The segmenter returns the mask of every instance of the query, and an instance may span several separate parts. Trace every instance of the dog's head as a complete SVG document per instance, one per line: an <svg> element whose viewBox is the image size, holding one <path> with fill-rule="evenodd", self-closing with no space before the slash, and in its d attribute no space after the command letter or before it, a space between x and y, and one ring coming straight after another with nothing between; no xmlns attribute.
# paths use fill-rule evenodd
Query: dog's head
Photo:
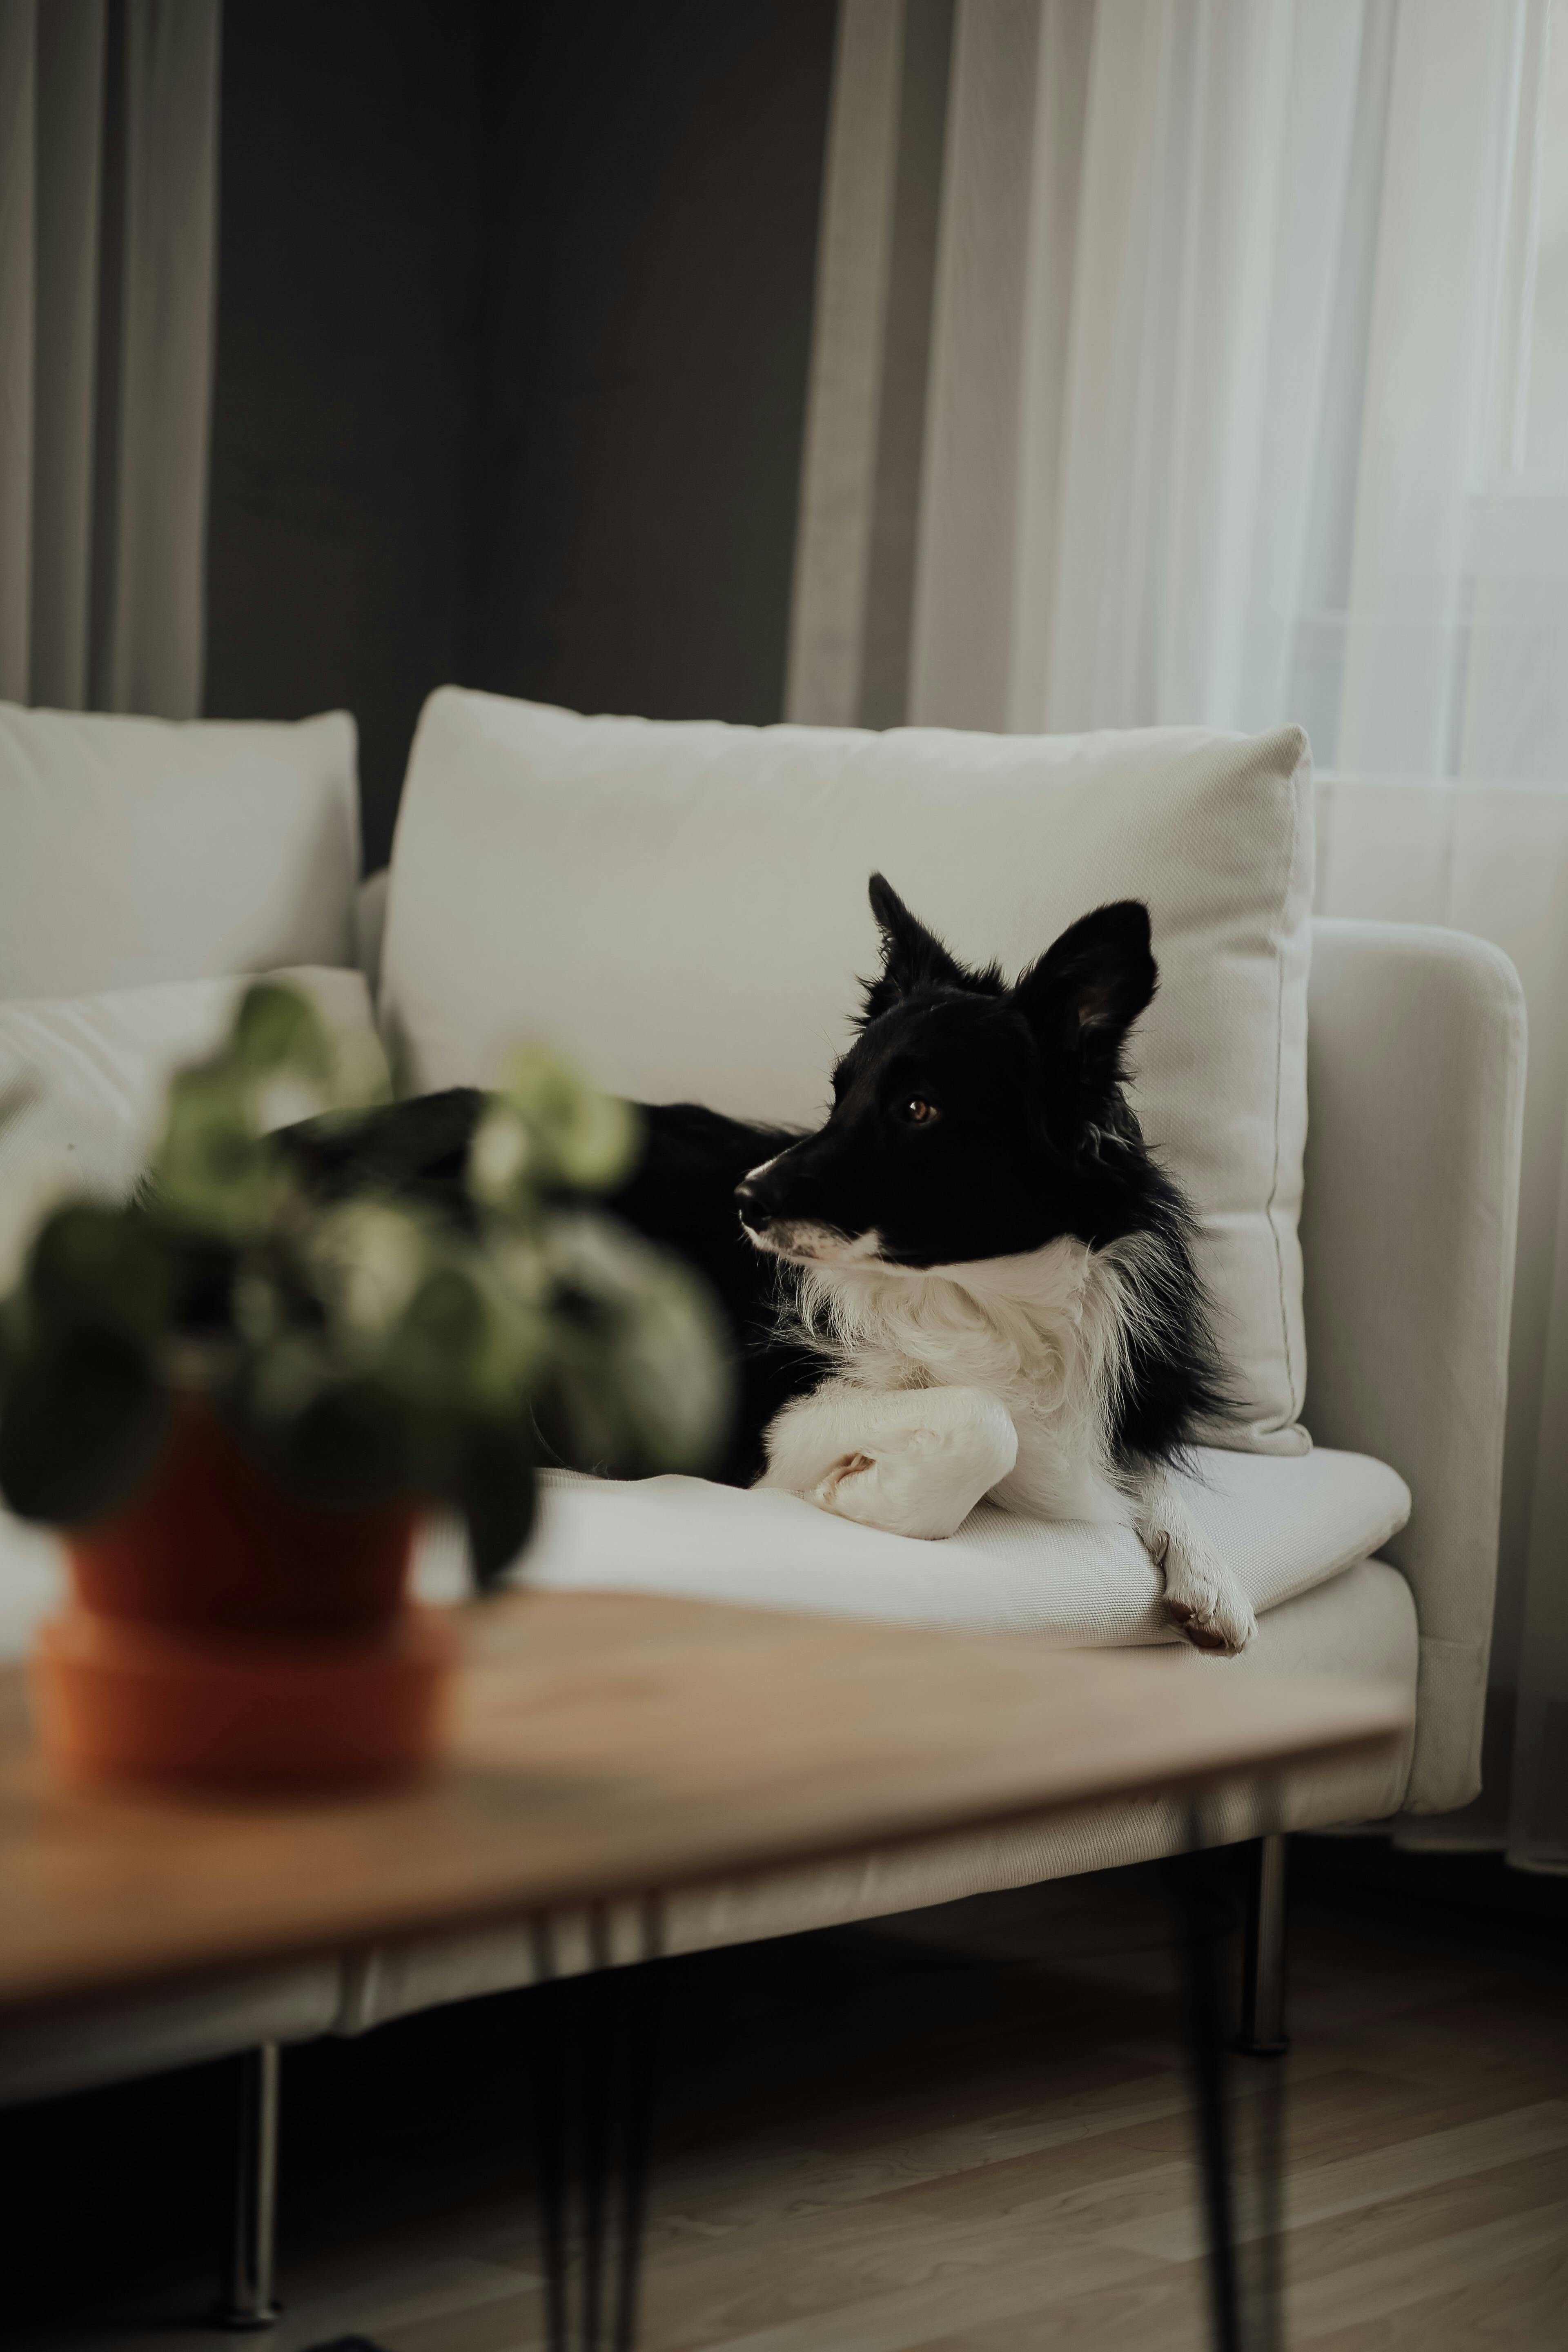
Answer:
<svg viewBox="0 0 1568 2352"><path fill-rule="evenodd" d="M756 1246L798 1263L923 1267L1030 1252L1068 1233L1090 1242L1110 1239L1121 1228L1119 1196L1142 1154L1139 1128L1123 1093L1124 1041L1158 985L1146 907L1125 900L1084 916L1009 988L997 969L966 971L876 874L869 899L882 939L882 971L868 988L859 1036L834 1071L834 1107L825 1125L749 1174L736 1191L743 1228Z"/></svg>

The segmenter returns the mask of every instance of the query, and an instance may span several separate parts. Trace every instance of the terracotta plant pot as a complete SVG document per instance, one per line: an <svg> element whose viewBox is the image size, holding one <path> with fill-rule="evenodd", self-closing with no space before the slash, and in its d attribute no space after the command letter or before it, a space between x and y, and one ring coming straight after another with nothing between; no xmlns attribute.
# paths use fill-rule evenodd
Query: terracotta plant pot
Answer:
<svg viewBox="0 0 1568 2352"><path fill-rule="evenodd" d="M446 1618L410 1604L405 1591L418 1507L409 1502L362 1512L309 1511L279 1492L199 1401L181 1400L163 1456L142 1491L106 1519L67 1537L76 1603L44 1629L32 1664L35 1702L45 1749L56 1766L76 1778L246 1782L379 1780L408 1773L429 1760L441 1738L456 1646Z"/></svg>
<svg viewBox="0 0 1568 2352"><path fill-rule="evenodd" d="M363 1512L312 1511L276 1488L203 1402L182 1397L163 1456L143 1488L107 1519L70 1533L68 1547L78 1603L98 1617L234 1633L367 1633L389 1623L401 1608L418 1510L407 1501Z"/></svg>

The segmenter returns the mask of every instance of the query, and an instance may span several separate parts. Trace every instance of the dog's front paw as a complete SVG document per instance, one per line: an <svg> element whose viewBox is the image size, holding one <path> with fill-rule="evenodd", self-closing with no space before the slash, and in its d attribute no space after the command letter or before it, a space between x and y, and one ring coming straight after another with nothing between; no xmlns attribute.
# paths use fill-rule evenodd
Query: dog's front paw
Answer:
<svg viewBox="0 0 1568 2352"><path fill-rule="evenodd" d="M1257 1630L1255 1615L1246 1596L1221 1561L1188 1556L1183 1548L1173 1542L1165 1559L1166 1589L1163 1613L1192 1646L1209 1654L1230 1656L1237 1654L1251 1643Z"/></svg>
<svg viewBox="0 0 1568 2352"><path fill-rule="evenodd" d="M1256 1619L1247 1596L1223 1556L1215 1549L1169 1479L1160 1479L1145 1492L1136 1522L1138 1532L1163 1582L1163 1615L1194 1648L1215 1655L1235 1655L1247 1647L1256 1634Z"/></svg>
<svg viewBox="0 0 1568 2352"><path fill-rule="evenodd" d="M1242 1598L1238 1608L1222 1601L1205 1609L1194 1604L1167 1596L1163 1614L1193 1647L1210 1655L1233 1656L1247 1646L1256 1633L1256 1621L1249 1605Z"/></svg>
<svg viewBox="0 0 1568 2352"><path fill-rule="evenodd" d="M867 1436L863 1447L836 1462L810 1497L822 1507L868 1527L926 1539L940 1539L954 1534L977 1502L1013 1469L1017 1451L1016 1429L1000 1401L977 1391L951 1389L910 1391L883 1402L875 1433Z"/></svg>

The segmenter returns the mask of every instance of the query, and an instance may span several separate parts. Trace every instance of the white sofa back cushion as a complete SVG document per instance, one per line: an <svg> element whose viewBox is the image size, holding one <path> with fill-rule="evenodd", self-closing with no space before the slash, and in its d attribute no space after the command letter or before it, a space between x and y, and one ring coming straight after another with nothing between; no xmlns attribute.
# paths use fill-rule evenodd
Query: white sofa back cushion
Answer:
<svg viewBox="0 0 1568 2352"><path fill-rule="evenodd" d="M1300 729L1250 740L1184 728L1045 739L918 730L887 732L599 719L446 688L426 702L415 741L395 845L381 1001L424 1087L492 1080L506 1045L532 1034L577 1048L610 1080L646 1100L695 1099L742 1117L815 1123L877 948L866 883L876 867L961 957L1021 968L1094 905L1132 895L1149 902L1163 986L1134 1037L1137 1106L1148 1136L1191 1194L1247 1423L1232 1442L1291 1454L1310 1443L1297 1424L1306 1378L1298 1224L1306 1115L1306 1004L1312 864L1310 750Z"/></svg>
<svg viewBox="0 0 1568 2352"><path fill-rule="evenodd" d="M0 1126L0 1292L11 1286L37 1220L57 1199L81 1189L115 1200L127 1196L141 1174L160 1128L168 1080L178 1067L210 1052L223 1038L249 975L171 983L79 998L0 1003L0 1100L14 1089L27 1090L24 1107ZM316 1005L348 1074L365 1084L386 1073L365 981L358 971L306 967L270 975L303 990Z"/></svg>
<svg viewBox="0 0 1568 2352"><path fill-rule="evenodd" d="M355 722L341 711L294 723L199 721L179 724L142 718L33 710L0 703L0 998L58 996L294 964L353 961L353 908L360 856Z"/></svg>

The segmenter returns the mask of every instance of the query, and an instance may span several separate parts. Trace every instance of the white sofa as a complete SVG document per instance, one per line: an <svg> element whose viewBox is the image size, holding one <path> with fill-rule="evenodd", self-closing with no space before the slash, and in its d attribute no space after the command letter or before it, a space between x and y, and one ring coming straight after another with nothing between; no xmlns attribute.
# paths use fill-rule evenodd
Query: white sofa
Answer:
<svg viewBox="0 0 1568 2352"><path fill-rule="evenodd" d="M1354 1823L1461 1806L1476 1792L1495 1568L1523 1073L1523 1008L1512 967L1488 945L1446 931L1342 922L1312 923L1305 1060L1309 1113L1301 1224L1310 1452L1268 1438L1260 1449L1205 1454L1191 1501L1242 1574L1260 1616L1257 1643L1234 1664L1176 1650L1173 1672L1260 1674L1308 1669L1394 1680L1415 1696L1414 1740L1395 1763L1287 1775L1267 1823L1239 1806L1221 1827L1224 1836ZM679 1478L621 1487L565 1477L554 1481L529 1574L552 1585L618 1584L1015 1631L1100 1646L1165 1642L1154 1572L1134 1541L1109 1530L1028 1525L985 1507L947 1545L921 1545L835 1522L790 1496L743 1495ZM163 1996L40 2019L0 2045L0 2102L16 2102L256 2046L367 2029L419 2008L531 1981L532 1938L519 1927L233 1977ZM867 1917L1175 1851L1185 1835L1184 1808L1147 1802L688 1893L672 1906L670 1946L677 1952ZM0 1646L16 1655L58 1584L51 1539L0 1518ZM267 866L272 909L246 935L249 969L337 952L276 919L278 856ZM438 1524L426 1537L418 1573L428 1595L456 1595L463 1574L455 1532ZM594 875L564 865L546 877L572 931L592 933ZM316 827L307 863L319 875L323 806L336 857L344 802L335 769L312 815L288 793L289 822ZM387 886L380 877L341 918L374 967ZM27 731L15 713L10 769L0 727L0 860ZM427 791L400 830L393 873L393 947L400 919L401 861L432 822ZM588 1965L584 1922L558 1922L558 1965ZM701 948L677 924L668 951L688 979ZM173 904L161 912L161 978L179 955ZM148 793L147 827L162 822L144 757L132 789ZM476 917L461 898L447 910L454 943ZM100 785L115 746L92 735ZM215 949L205 937L193 972L212 972ZM63 975L56 934L48 987L58 997ZM79 732L151 724L76 720ZM136 909L116 920L133 938Z"/></svg>

